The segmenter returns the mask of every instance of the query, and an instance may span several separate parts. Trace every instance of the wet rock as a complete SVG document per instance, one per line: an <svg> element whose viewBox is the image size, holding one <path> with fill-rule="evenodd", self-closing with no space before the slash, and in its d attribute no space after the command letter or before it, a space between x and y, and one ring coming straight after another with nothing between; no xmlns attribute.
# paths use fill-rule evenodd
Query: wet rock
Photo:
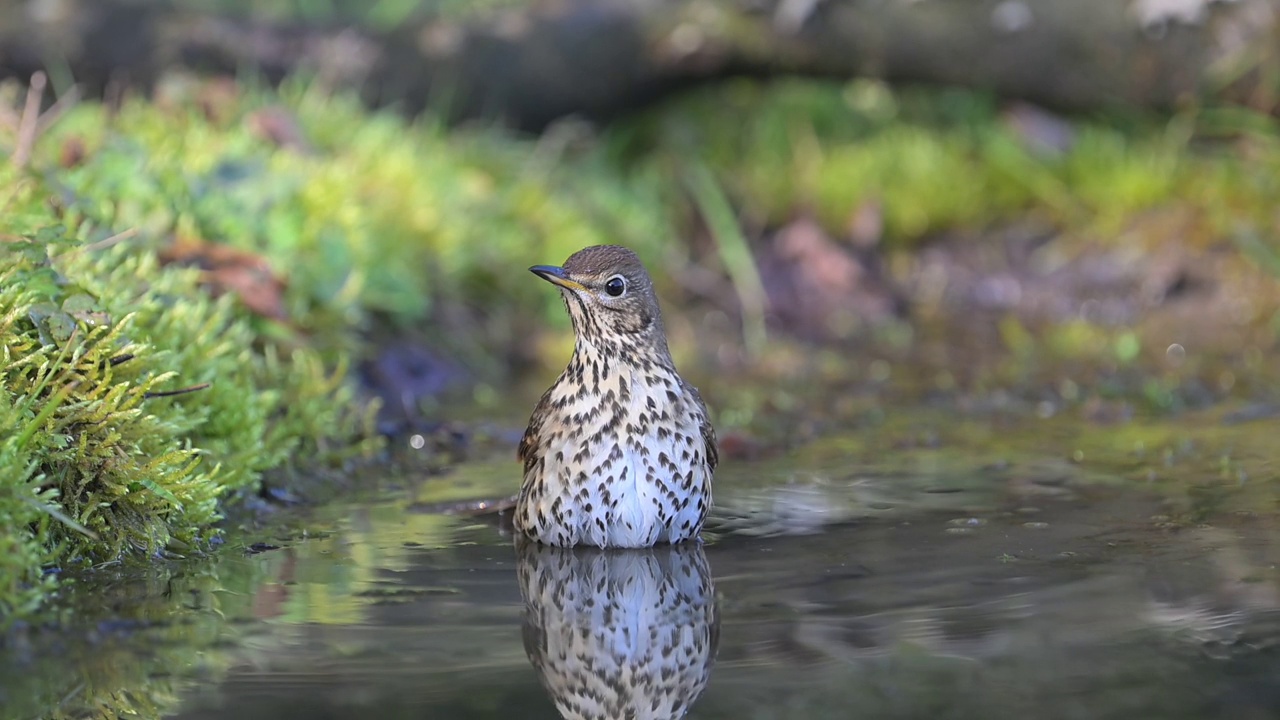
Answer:
<svg viewBox="0 0 1280 720"><path fill-rule="evenodd" d="M259 489L259 497L267 502L280 505L295 505L300 503L301 499L294 493L287 488L276 485L269 482L264 482Z"/></svg>
<svg viewBox="0 0 1280 720"><path fill-rule="evenodd" d="M441 427L441 423L424 417L420 408L423 401L438 396L465 379L464 370L416 340L391 341L379 348L375 356L363 363L359 369L359 377L364 387L383 401L379 416L379 431L389 436L410 432L433 432Z"/></svg>

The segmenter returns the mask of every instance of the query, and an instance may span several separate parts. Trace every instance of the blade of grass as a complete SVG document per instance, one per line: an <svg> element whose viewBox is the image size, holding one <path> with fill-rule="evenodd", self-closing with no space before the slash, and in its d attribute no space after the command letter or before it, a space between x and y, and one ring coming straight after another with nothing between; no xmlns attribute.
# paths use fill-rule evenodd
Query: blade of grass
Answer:
<svg viewBox="0 0 1280 720"><path fill-rule="evenodd" d="M26 426L16 440L16 447L20 449L24 447L49 418L54 414L67 397L77 387L74 382L63 386L51 397L47 400L43 408Z"/></svg>
<svg viewBox="0 0 1280 720"><path fill-rule="evenodd" d="M765 290L747 241L726 196L710 170L702 162L693 162L685 173L685 182L710 231L722 261L728 272L742 309L744 343L750 356L757 356L763 348L767 340L765 317L767 302Z"/></svg>
<svg viewBox="0 0 1280 720"><path fill-rule="evenodd" d="M18 496L21 501L35 508L39 511L47 514L75 531L80 533L94 540L100 540L98 535L70 517L57 508L42 502L32 497L19 494Z"/></svg>

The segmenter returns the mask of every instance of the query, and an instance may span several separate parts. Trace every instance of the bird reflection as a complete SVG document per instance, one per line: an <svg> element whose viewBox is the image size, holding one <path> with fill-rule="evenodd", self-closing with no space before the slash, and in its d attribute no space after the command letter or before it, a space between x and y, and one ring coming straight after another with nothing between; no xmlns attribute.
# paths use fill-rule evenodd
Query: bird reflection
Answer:
<svg viewBox="0 0 1280 720"><path fill-rule="evenodd" d="M529 542L518 545L518 577L525 605L524 642L526 653L561 714L567 719L603 718L667 719L683 717L704 689L712 668L719 640L719 618L709 566L700 542L641 549L558 548Z"/></svg>

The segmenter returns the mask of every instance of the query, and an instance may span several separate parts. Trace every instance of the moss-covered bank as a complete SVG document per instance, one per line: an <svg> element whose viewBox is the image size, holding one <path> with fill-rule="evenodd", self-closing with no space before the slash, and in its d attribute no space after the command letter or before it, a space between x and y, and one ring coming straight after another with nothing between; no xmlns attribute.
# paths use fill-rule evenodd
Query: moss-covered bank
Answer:
<svg viewBox="0 0 1280 720"><path fill-rule="evenodd" d="M297 82L277 97L222 83L173 78L153 101L131 100L118 109L87 103L74 107L27 149L12 137L10 162L0 169L0 201L5 209L0 250L0 438L0 549L0 619L23 618L53 589L57 568L207 550L224 503L257 489L264 474L292 464L330 463L375 449L371 407L357 398L348 370L360 356L361 338L377 317L391 328L425 328L432 345L474 361L492 377L514 335L555 300L500 279L520 273L530 257L559 258L584 245L618 239L652 249L666 243L654 185L643 177L600 180L605 168L584 162L571 174L558 169L559 150L478 132L452 133L426 120L413 124L390 113L368 116L354 100L335 98ZM29 149L32 161L23 168L17 158Z"/></svg>
<svg viewBox="0 0 1280 720"><path fill-rule="evenodd" d="M300 457L330 462L373 450L368 413L357 403L339 368L328 368L314 349L265 342L230 296L214 301L200 290L196 270L160 267L155 255L122 246L99 250L83 243L90 226L68 235L57 227L5 242L6 259L0 273L0 401L4 440L0 450L0 517L6 529L0 560L0 617L22 616L34 608L52 582L42 569L167 554L199 553L209 548L221 503L236 493L255 490L263 474Z"/></svg>

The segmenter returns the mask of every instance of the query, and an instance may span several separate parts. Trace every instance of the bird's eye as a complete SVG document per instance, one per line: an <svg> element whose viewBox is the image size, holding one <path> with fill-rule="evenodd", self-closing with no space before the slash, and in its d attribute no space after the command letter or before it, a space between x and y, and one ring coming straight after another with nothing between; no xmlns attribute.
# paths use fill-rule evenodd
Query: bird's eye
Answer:
<svg viewBox="0 0 1280 720"><path fill-rule="evenodd" d="M626 291L626 281L621 275L615 275L607 280L604 287L607 294L613 297L619 297Z"/></svg>

